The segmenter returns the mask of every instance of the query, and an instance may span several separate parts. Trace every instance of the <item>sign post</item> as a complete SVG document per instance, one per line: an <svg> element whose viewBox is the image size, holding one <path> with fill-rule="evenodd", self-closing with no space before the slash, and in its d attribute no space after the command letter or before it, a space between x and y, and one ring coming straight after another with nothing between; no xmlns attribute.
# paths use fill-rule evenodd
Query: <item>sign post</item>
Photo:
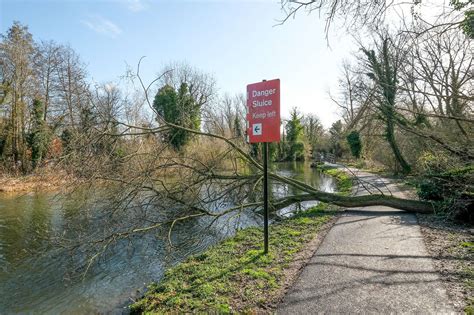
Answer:
<svg viewBox="0 0 474 315"><path fill-rule="evenodd" d="M268 253L269 234L268 227L269 212L268 211L268 142L280 142L280 79L269 80L247 85L247 139L249 143L263 143L263 164L264 178L263 182L264 202L264 254Z"/></svg>
<svg viewBox="0 0 474 315"><path fill-rule="evenodd" d="M263 182L264 188L264 253L267 254L268 252L269 233L268 228L269 213L268 210L268 142L264 142L263 145L263 156L264 178Z"/></svg>

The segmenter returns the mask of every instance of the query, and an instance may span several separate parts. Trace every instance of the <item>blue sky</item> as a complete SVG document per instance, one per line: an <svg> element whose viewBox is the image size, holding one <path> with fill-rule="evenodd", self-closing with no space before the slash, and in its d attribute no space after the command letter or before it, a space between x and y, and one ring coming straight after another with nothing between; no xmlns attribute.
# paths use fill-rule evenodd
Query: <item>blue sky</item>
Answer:
<svg viewBox="0 0 474 315"><path fill-rule="evenodd" d="M60 0L51 1L31 0L0 0L1 33L5 33L15 19L27 25L36 40L51 40L71 46L88 66L89 75L97 82L113 81L125 73L125 64L135 65L141 56L147 56L143 67L145 78L150 79L166 64L173 61L184 61L215 76L221 93L245 92L245 85L265 79L281 78L281 108L284 116L295 106L304 113L316 113L327 127L337 119L337 107L328 99L327 90L335 92L343 58L348 59L356 48L350 37L342 37L343 32L334 32L330 39L331 48L328 47L324 32L324 21L320 20L317 13L309 15L303 13L281 26L274 26L283 15L278 0L239 1L235 0L193 1L161 1L139 0L98 1Z"/></svg>

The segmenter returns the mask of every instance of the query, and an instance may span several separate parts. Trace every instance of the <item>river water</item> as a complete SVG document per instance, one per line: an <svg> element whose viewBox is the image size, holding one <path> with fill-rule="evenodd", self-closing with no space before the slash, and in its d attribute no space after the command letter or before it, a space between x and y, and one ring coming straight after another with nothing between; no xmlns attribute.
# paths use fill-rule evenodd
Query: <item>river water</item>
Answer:
<svg viewBox="0 0 474 315"><path fill-rule="evenodd" d="M211 228L207 228L208 221L204 218L194 219L179 225L174 229L173 242L180 245L170 249L165 235L158 233L143 234L133 240L132 246L130 240L116 243L112 249L105 252L95 264L85 274L83 269L84 263L79 251L73 252L69 249L58 246L58 235L63 235L64 239L71 237L70 229L96 228L101 225L97 218L84 215L71 200L66 202L59 196L49 193L29 193L20 195L0 194L0 314L20 313L63 314L123 313L131 299L140 295L140 290L151 281L158 281L167 269L190 255L196 254L221 240L234 234L236 230L253 225L261 225L261 218L251 213L243 213L238 221L231 224L224 222L214 224ZM334 184L332 179L312 169L306 163L279 163L274 166L279 174L294 177L325 191L333 191ZM273 194L279 196L296 193L285 186L273 187ZM282 213L289 213L295 209L285 209ZM309 206L315 203L307 203L302 206Z"/></svg>

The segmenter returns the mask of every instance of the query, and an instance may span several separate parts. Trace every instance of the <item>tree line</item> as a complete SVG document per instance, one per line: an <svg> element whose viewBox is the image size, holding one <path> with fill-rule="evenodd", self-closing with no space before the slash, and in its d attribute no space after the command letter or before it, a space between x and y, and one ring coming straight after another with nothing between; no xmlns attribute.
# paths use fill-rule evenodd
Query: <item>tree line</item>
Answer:
<svg viewBox="0 0 474 315"><path fill-rule="evenodd" d="M157 125L151 110L144 105L144 99L132 84L132 93L122 91L124 87L117 83L109 82L98 84L90 80L86 65L72 48L52 41L35 41L27 26L16 21L1 38L0 51L1 56L0 117L0 161L4 172L29 173L48 161L66 160L74 157L74 147L81 152L81 140L90 138L92 134L101 139L91 150L97 153L112 147L106 134L120 131L118 121L125 120L130 124L135 124L143 127ZM237 140L244 144L246 132L246 100L243 94L233 96L226 94L220 96L217 92L215 78L187 64L171 63L162 70L163 75L154 94L152 108L167 121L196 130L204 130ZM274 161L305 160L313 149L335 151L328 144L330 140L316 115L303 116L294 107L289 118L283 120L282 143L271 145L271 156ZM177 128L171 128L160 136L159 140L170 144L178 153L193 139L191 134ZM246 149L258 159L262 152L257 144ZM134 74L129 72L126 79L133 79ZM120 153L121 149L116 146L115 151Z"/></svg>
<svg viewBox="0 0 474 315"><path fill-rule="evenodd" d="M97 119L108 110L107 105L118 100L120 92L104 84L94 86L90 83L86 67L78 55L71 47L50 41L35 42L27 26L16 21L1 37L0 50L0 157L3 170L26 173L39 166L45 158L59 158L71 137L77 134L87 134L93 123L109 125L106 119Z"/></svg>

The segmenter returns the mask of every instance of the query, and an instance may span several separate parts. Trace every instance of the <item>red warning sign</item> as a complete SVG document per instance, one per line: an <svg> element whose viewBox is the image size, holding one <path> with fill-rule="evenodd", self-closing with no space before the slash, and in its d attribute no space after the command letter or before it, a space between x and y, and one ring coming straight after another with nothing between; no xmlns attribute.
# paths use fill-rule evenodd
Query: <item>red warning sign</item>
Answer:
<svg viewBox="0 0 474 315"><path fill-rule="evenodd" d="M280 142L280 80L278 79L268 81L264 81L247 85L247 128L248 142L250 143L269 142Z"/></svg>

